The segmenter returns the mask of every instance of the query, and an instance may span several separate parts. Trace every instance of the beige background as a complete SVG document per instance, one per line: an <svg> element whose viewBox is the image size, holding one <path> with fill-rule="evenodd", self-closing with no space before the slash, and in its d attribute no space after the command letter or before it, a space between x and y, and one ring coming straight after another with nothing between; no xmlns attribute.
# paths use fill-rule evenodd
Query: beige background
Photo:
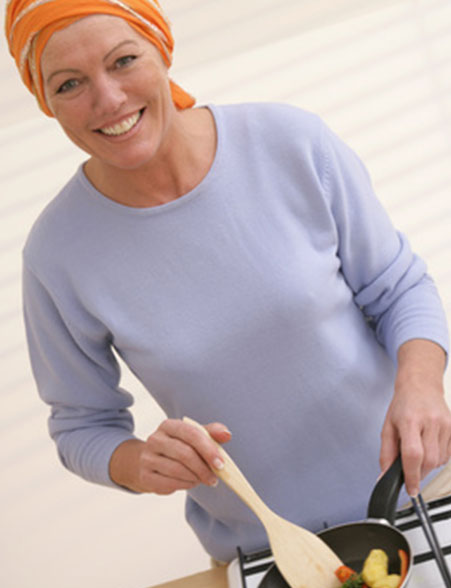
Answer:
<svg viewBox="0 0 451 588"><path fill-rule="evenodd" d="M440 288L447 312L451 315L451 191L451 0L382 1L353 0L168 0L164 4L172 22L177 43L173 77L198 97L199 103L272 100L289 102L321 114L329 124L359 152L369 168L379 195L399 228L408 233L416 250L425 257ZM53 121L40 114L32 98L20 83L2 38L0 53L0 318L0 403L0 472L0 585L9 588L45 587L50 588L141 588L206 568L209 561L183 519L183 494L168 497L134 496L85 483L61 468L46 432L46 407L39 402L29 370L21 314L20 289L20 251L30 226L37 214L85 157L70 144ZM134 410L139 434L150 432L164 416L136 381L125 371L123 384L137 395Z"/></svg>

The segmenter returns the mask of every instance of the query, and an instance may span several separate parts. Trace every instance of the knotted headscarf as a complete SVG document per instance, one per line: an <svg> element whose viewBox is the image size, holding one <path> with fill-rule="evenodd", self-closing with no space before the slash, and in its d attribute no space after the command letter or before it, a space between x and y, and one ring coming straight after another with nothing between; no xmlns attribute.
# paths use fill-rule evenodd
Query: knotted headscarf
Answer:
<svg viewBox="0 0 451 588"><path fill-rule="evenodd" d="M10 52L14 58L24 83L36 97L41 108L48 116L53 116L46 103L40 65L42 52L53 33L84 17L96 14L107 14L123 18L140 34L156 46L160 52L167 67L171 66L174 43L169 22L162 10L158 0L7 0L5 30ZM174 104L180 109L188 108L194 105L195 99L170 79L171 92Z"/></svg>

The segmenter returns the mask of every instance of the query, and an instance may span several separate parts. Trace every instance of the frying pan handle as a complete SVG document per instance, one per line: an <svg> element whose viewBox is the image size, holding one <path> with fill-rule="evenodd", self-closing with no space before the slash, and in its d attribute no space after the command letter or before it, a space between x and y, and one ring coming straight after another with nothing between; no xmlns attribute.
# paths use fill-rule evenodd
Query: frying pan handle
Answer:
<svg viewBox="0 0 451 588"><path fill-rule="evenodd" d="M404 478L402 466L401 455L398 456L390 467L379 480L373 490L369 503L367 518L384 519L392 525L395 520L395 516L399 494L402 486L404 482Z"/></svg>

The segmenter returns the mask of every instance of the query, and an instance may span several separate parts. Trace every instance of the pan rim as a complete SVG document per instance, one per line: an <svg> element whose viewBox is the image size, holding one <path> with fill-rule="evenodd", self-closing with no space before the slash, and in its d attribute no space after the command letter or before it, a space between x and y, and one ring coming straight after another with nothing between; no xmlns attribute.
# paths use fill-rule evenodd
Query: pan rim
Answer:
<svg viewBox="0 0 451 588"><path fill-rule="evenodd" d="M392 533L399 538L407 549L409 560L408 572L402 585L400 588L406 588L411 576L413 563L413 552L410 543L405 534L385 519L366 519L364 520L353 521L329 527L322 530L316 533L320 538L329 532L348 529L354 527L373 527L385 532ZM276 575L276 580L278 583L281 579L284 582L275 562L268 568L261 582L269 582L266 584L259 584L261 585L270 587L273 585L269 583L273 581L273 576ZM280 586L280 584L274 584L274 586Z"/></svg>

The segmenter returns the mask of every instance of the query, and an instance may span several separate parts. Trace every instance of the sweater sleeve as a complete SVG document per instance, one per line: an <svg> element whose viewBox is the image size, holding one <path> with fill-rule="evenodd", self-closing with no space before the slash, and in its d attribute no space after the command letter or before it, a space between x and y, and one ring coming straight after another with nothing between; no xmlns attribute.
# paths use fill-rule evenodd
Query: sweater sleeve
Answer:
<svg viewBox="0 0 451 588"><path fill-rule="evenodd" d="M58 303L34 273L24 263L23 274L23 293L24 317L31 364L40 396L51 408L48 424L51 437L55 441L60 459L66 468L89 481L118 488L109 475L109 460L115 448L122 442L133 437L133 420L128 408L132 403L132 397L118 387L120 370L107 338L93 335L96 329L89 333L84 333L62 316Z"/></svg>
<svg viewBox="0 0 451 588"><path fill-rule="evenodd" d="M394 229L386 212L375 195L367 171L356 154L328 129L325 129L325 140L326 166L323 180L326 196L329 200L337 232L338 251L343 275L354 294L354 300L374 329L378 340L385 348L394 362L400 345L413 338L422 338L437 342L448 353L448 336L446 316L434 282L428 274L425 262L413 253L405 236Z"/></svg>

